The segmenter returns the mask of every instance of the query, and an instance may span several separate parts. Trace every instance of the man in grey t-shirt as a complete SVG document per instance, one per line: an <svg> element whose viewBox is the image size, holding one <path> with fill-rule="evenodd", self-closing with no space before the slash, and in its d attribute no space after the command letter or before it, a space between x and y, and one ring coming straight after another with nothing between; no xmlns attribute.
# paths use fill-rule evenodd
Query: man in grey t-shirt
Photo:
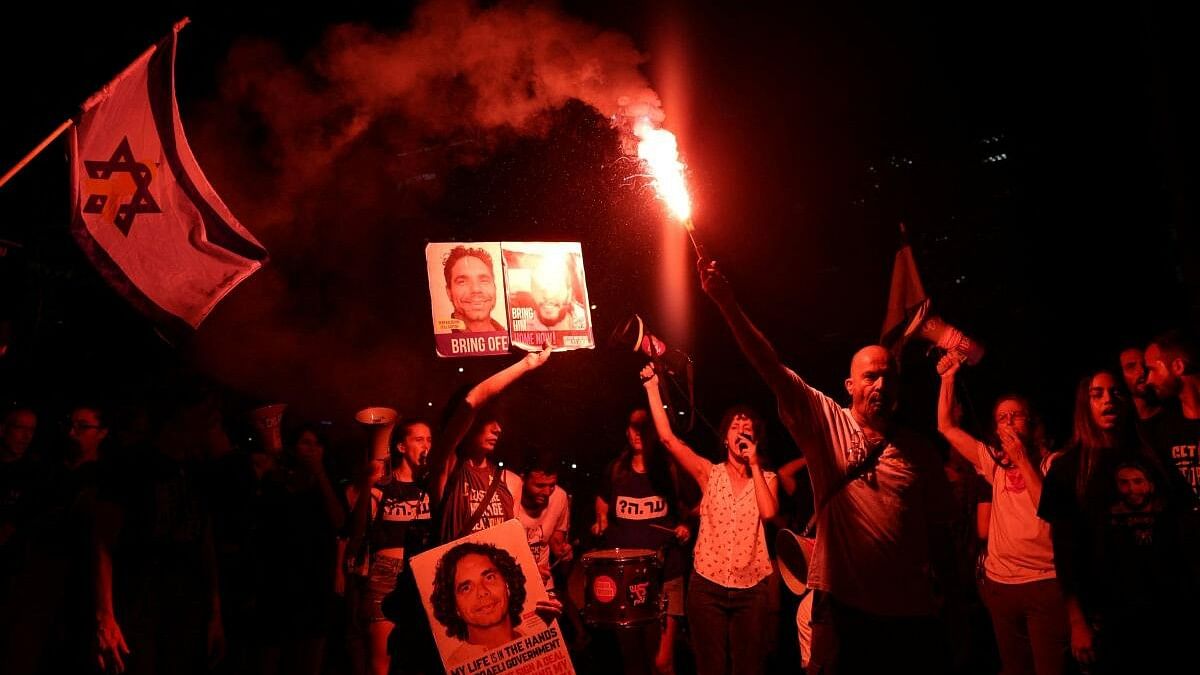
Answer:
<svg viewBox="0 0 1200 675"><path fill-rule="evenodd" d="M854 354L845 384L852 405L846 409L809 385L782 363L771 344L747 318L714 261L700 261L701 284L718 307L744 354L774 392L782 421L805 454L817 504L823 506L818 513L816 545L808 574L808 583L815 591L811 668L828 672L943 671L948 669L944 627L939 617L932 570L944 576L953 574L946 525L952 515L950 494L937 450L923 438L893 424L897 387L895 366L886 348L868 345Z"/></svg>

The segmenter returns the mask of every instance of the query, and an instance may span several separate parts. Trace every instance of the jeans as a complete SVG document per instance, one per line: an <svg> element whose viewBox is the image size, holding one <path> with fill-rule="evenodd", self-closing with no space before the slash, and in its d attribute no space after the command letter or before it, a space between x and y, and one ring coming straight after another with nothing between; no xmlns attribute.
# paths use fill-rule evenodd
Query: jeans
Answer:
<svg viewBox="0 0 1200 675"><path fill-rule="evenodd" d="M692 633L694 654L699 675L757 675L764 672L767 647L776 627L770 623L768 578L749 588L726 588L693 572L687 592L687 616Z"/></svg>
<svg viewBox="0 0 1200 675"><path fill-rule="evenodd" d="M367 592L364 606L369 622L389 621L382 611L381 604L385 598L395 590L398 576L403 569L405 563L402 559L383 556L376 556L371 560L367 585Z"/></svg>
<svg viewBox="0 0 1200 675"><path fill-rule="evenodd" d="M811 656L807 672L811 675L847 675L887 673L921 673L929 675L951 672L945 626L937 616L885 616L868 613L841 603L825 592L814 591L811 626L812 630Z"/></svg>
<svg viewBox="0 0 1200 675"><path fill-rule="evenodd" d="M1001 658L1003 675L1033 674L1040 675L1062 675L1067 665L1069 650L1069 627L1064 599L1057 578L1017 584L1004 584L985 578L981 587L981 594L990 614Z"/></svg>

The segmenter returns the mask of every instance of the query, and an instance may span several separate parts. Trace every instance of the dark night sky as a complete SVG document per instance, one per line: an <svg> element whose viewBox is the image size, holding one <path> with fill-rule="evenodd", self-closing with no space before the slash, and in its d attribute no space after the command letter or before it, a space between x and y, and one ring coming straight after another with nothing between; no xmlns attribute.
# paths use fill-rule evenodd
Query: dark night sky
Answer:
<svg viewBox="0 0 1200 675"><path fill-rule="evenodd" d="M1076 12L997 5L984 10L847 7L808 2L782 12L735 3L700 11L685 3L569 2L564 14L627 35L650 59L643 70L660 93L689 163L703 237L728 270L745 306L797 371L828 392L839 391L849 354L879 335L899 220L908 224L928 291L946 316L989 346L988 357L970 376L978 406L1002 389L1025 390L1061 420L1074 381L1087 367L1112 364L1118 344L1197 317L1196 153L1195 42L1184 37L1185 16L1162 7ZM254 194L273 189L231 170L229 143L252 141L215 135L223 68L234 45L250 37L272 40L299 63L331 25L353 20L387 32L406 28L409 8L304 12L303 17L261 10L197 7L122 15L115 11L5 23L0 39L8 95L0 157L7 166L186 12L194 21L181 35L176 75L180 106L198 158L218 191L274 254L274 280L254 278L228 298L189 343L170 348L90 270L67 236L67 182L62 145L54 146L0 193L0 236L26 245L0 261L5 311L15 327L14 349L0 364L4 393L55 408L80 395L129 396L181 370L213 374L249 403L277 397L294 402L305 416L345 420L354 406L387 402L412 411L499 367L501 360L437 361L432 355L427 291L419 269L424 240L558 239L583 241L598 338L630 311L652 318L665 312L658 271L667 237L677 237L651 199L620 184L611 131L582 105L550 113L544 136L502 138L464 167L435 151L421 170L438 173L436 193L415 195L402 179L350 186L331 179L313 199L311 213L289 233L256 228ZM509 396L510 455L529 444L556 447L590 465L619 438L622 412L636 401L635 363L599 350L561 356ZM715 313L689 278L675 301L692 307L688 328L670 328L666 337L696 358L701 406L709 415L742 398L770 407L769 394L750 373ZM931 424L932 362L916 358L909 365L914 420ZM340 220L372 222L389 240L366 245ZM266 336L301 365L262 356L271 346ZM275 309L256 320L253 303L270 296ZM779 443L778 459L794 451Z"/></svg>

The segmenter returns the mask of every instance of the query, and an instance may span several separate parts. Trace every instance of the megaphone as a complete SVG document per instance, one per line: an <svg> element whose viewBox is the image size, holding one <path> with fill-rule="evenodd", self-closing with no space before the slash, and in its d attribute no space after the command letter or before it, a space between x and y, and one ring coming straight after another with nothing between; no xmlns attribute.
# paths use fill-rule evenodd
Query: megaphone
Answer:
<svg viewBox="0 0 1200 675"><path fill-rule="evenodd" d="M695 422L694 388L693 383L694 367L691 357L681 350L669 348L666 343L650 331L645 321L639 315L635 314L619 324L609 336L608 346L619 351L639 353L649 358L659 376L660 393L673 421L682 416L687 419L682 431L691 431ZM680 395L686 399L686 410L680 408L673 403Z"/></svg>
<svg viewBox="0 0 1200 675"><path fill-rule="evenodd" d="M374 461L388 461L390 457L390 437L398 417L397 411L391 408L378 406L364 408L358 411L355 416L356 421L368 428L372 435L372 440L369 447L370 459Z"/></svg>
<svg viewBox="0 0 1200 675"><path fill-rule="evenodd" d="M288 404L279 403L265 406L255 409L250 414L250 419L258 435L264 451L272 455L277 455L282 451L283 445L281 431L281 420Z"/></svg>
<svg viewBox="0 0 1200 675"><path fill-rule="evenodd" d="M803 595L807 590L808 565L811 559L815 543L814 538L797 534L786 528L778 531L776 537L776 556L781 578L789 590L798 595Z"/></svg>
<svg viewBox="0 0 1200 675"><path fill-rule="evenodd" d="M621 323L610 335L608 345L619 350L625 350L642 353L653 360L663 356L667 350L666 344L656 336L648 332L645 322L639 315L634 314Z"/></svg>
<svg viewBox="0 0 1200 675"><path fill-rule="evenodd" d="M904 333L904 338L914 337L932 343L933 347L944 351L947 355L938 362L938 373L942 374L952 362L950 358L969 365L976 365L983 357L985 350L981 344L938 316L929 314L929 303L925 302L918 308Z"/></svg>

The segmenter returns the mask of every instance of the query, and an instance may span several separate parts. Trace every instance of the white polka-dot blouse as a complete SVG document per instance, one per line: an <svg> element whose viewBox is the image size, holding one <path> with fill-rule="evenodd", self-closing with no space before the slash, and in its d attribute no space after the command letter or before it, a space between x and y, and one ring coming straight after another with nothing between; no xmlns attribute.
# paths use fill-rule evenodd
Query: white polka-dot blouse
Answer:
<svg viewBox="0 0 1200 675"><path fill-rule="evenodd" d="M728 588L750 588L771 574L773 569L767 548L764 528L760 518L753 480L748 480L738 494L734 495L731 481L724 463L712 464L700 509L700 526L695 551L694 571L710 581ZM764 477L769 483L775 481L775 473L764 471Z"/></svg>

